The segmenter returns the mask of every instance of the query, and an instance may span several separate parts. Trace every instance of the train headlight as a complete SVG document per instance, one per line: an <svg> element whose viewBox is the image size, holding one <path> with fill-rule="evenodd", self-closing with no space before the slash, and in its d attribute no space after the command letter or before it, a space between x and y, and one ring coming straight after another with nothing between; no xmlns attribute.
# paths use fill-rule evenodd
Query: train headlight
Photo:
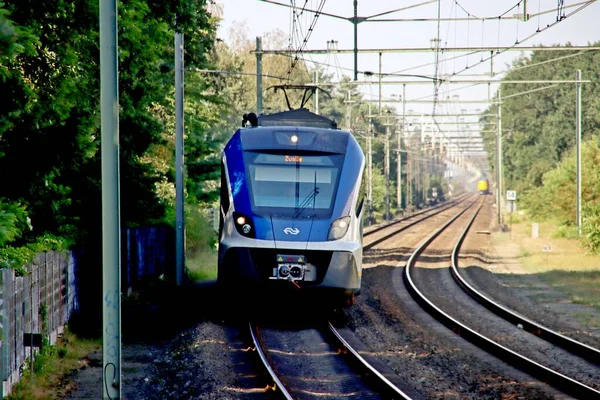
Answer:
<svg viewBox="0 0 600 400"><path fill-rule="evenodd" d="M333 221L330 227L328 236L328 240L338 240L345 236L348 230L351 218L348 216L337 219Z"/></svg>
<svg viewBox="0 0 600 400"><path fill-rule="evenodd" d="M236 230L242 235L246 237L255 238L255 231L251 219L240 213L234 212L233 214Z"/></svg>

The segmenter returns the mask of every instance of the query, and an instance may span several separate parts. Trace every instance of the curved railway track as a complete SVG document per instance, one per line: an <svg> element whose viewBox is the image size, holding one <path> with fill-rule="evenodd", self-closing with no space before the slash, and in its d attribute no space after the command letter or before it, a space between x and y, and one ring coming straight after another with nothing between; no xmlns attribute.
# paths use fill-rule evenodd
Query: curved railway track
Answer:
<svg viewBox="0 0 600 400"><path fill-rule="evenodd" d="M454 246L451 257L451 268L452 276L462 289L478 302L491 311L522 329L539 337L591 362L600 365L600 350L554 331L517 313L490 299L470 285L465 278L461 276L458 264L459 253L462 244L479 213L481 206L480 206L468 223L461 236Z"/></svg>
<svg viewBox="0 0 600 400"><path fill-rule="evenodd" d="M363 399L413 399L391 381L398 378L391 370L386 376L358 353L335 327L333 323L329 321L326 328L310 328L285 332L259 328L256 323L249 323L249 328L254 348L273 381L273 385L287 400L323 396L334 398L357 397ZM304 371L297 370L294 365L304 365Z"/></svg>
<svg viewBox="0 0 600 400"><path fill-rule="evenodd" d="M524 356L513 350L494 341L471 328L445 312L422 293L417 286L412 276L416 262L425 249L453 223L476 204L474 202L471 206L462 210L421 243L408 260L403 276L406 287L416 301L438 321L459 335L491 354L535 377L568 394L583 399L600 398L600 391ZM550 330L544 329L544 338L548 337L557 342L565 343L573 353L590 351L588 346L579 347L573 340L567 340L561 335L552 335ZM457 259L458 250L477 214L476 212L470 220L454 247L452 255L453 262ZM528 324L528 329L541 333L543 327L523 318L523 322ZM506 309L500 307L501 312L505 313ZM517 317L512 316L511 322ZM590 358L595 359L595 354ZM481 203L477 210L481 208Z"/></svg>
<svg viewBox="0 0 600 400"><path fill-rule="evenodd" d="M391 238L401 232L447 210L472 198L474 194L466 193L447 203L423 210L417 213L395 220L392 222L384 225L378 226L364 233L363 238L388 230L391 231L385 233L378 238L374 239L363 245L363 250L368 250L381 243ZM406 224L399 227L397 225L405 222Z"/></svg>
<svg viewBox="0 0 600 400"><path fill-rule="evenodd" d="M345 393L344 395L360 396L362 398L413 399L422 398L420 394L409 388L401 389L402 383L400 377L378 360L368 356L362 356L360 350L356 349L332 321L327 321L327 328L309 328L321 332L317 337L314 333L308 333L312 339L305 342L310 342L311 349L301 348L294 351L288 350L287 357L304 357L308 354L313 354L314 347L323 348L327 346L331 347L327 363L332 363L331 370L335 370L337 376L343 371L351 365L357 376L355 380L359 378L364 381L368 381L368 387L359 385L355 382L345 385L353 385L352 393ZM271 349L265 344L264 333L255 322L248 325L254 349L272 380L274 388L286 399L302 398L311 390L302 386L307 385L306 380L311 381L317 378L309 377L290 376L289 372L281 372L287 368L281 365L287 364L281 358L283 353L282 349ZM366 232L364 236L369 236L377 232L391 229L392 231L364 246L368 249L419 223L473 198L472 194L464 194L451 202L419 212L407 217L399 219ZM296 341L298 335L304 334L294 330L290 334L290 341ZM408 224L398 227L401 222L408 222ZM339 384L333 384L339 391ZM328 377L323 377L322 381L327 381ZM324 341L319 344L314 344L320 340ZM356 384L361 388L356 390ZM317 362L313 360L308 362Z"/></svg>
<svg viewBox="0 0 600 400"><path fill-rule="evenodd" d="M333 323L328 320L327 327L309 328L301 331L293 330L275 341L275 346L267 345L258 326L250 322L249 327L254 347L273 382L273 386L287 399L307 398L317 396L339 397L356 396L363 398L411 399L423 397L408 386L399 376L373 357L363 357L360 350L355 349ZM444 325L489 353L522 370L532 376L574 397L587 399L600 397L600 391L564 374L556 371L484 336L443 311L421 293L411 277L417 259L431 242L468 211L476 208L454 246L451 256L453 276L459 285L479 302L520 328L567 350L598 365L600 351L562 335L519 315L492 301L476 291L460 274L458 267L458 255L462 244L483 205L474 200L445 223L435 232L425 239L411 255L404 270L404 280L408 290L418 303ZM369 234L382 231L393 226L395 231L366 245L367 249L422 221L449 209L471 198L466 196L450 204L420 212L416 221L411 221L406 225L398 227L398 223L414 219L414 215L374 229ZM290 348L276 345L291 342L301 343ZM307 367L308 372L301 368L290 368L295 362ZM323 376L319 376L322 368L329 369ZM300 361L290 362L290 357L299 357ZM302 335L308 335L304 340Z"/></svg>

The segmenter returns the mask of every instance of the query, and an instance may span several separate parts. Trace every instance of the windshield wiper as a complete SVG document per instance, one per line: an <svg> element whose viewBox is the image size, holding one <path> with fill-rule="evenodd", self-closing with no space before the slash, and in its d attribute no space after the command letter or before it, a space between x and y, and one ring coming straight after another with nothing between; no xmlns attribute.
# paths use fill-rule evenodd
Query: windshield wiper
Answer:
<svg viewBox="0 0 600 400"><path fill-rule="evenodd" d="M319 193L319 188L315 186L311 191L303 200L299 207L292 217L292 219L293 219L297 218L313 201L313 210L315 206L314 201L314 200Z"/></svg>
<svg viewBox="0 0 600 400"><path fill-rule="evenodd" d="M319 189L316 185L317 178L317 174L315 170L314 180L314 184L313 189L305 198L299 206L298 210L295 212L292 218L293 219L297 218L308 205L312 202L313 204L313 211L315 207L315 201L316 197L319 193Z"/></svg>

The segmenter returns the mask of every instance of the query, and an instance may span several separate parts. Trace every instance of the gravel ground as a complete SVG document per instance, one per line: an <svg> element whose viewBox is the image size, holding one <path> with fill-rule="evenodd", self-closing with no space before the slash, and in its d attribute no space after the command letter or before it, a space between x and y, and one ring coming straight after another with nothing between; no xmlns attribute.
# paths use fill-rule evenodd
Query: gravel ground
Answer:
<svg viewBox="0 0 600 400"><path fill-rule="evenodd" d="M188 290L180 290L171 296L156 295L154 304L123 312L122 381L122 399L273 399L275 395L268 385L270 381L258 366L256 354L248 349L249 343L243 321L248 315L250 304L244 295L234 299L240 306L236 312L221 307L222 299L211 283ZM568 397L489 356L439 324L421 310L404 288L402 272L409 250L422 241L431 227L416 226L399 237L390 245L380 246L369 255L363 277L363 289L354 306L344 311L345 319L352 335L364 345L364 352L379 359L396 372L417 392L428 398L442 399L521 398L560 399ZM540 296L515 284L518 263L506 249L492 249L488 234L479 234L468 239L463 246L470 257L459 260L471 281L490 295L530 317L541 316L544 324L580 338L586 338L591 345L598 346L598 332L578 322L568 308L560 307L565 297L553 288L544 286L543 312L538 311ZM102 369L101 354L91 354L85 366L65 379L73 390L59 397L66 399L102 398ZM486 206L486 218L472 229L479 231L493 230L494 212L489 202ZM586 309L595 319L600 321L600 313ZM276 313L266 309L265 317L277 318ZM440 218L431 220L433 225L440 223ZM174 312L177 308L184 318Z"/></svg>

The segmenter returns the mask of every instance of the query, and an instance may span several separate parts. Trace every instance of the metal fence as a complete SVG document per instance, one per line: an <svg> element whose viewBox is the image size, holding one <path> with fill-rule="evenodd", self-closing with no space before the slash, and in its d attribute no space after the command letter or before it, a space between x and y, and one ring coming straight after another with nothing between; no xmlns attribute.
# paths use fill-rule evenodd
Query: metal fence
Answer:
<svg viewBox="0 0 600 400"><path fill-rule="evenodd" d="M43 338L54 344L74 311L78 309L75 262L72 253L62 254L55 252L41 253L32 263L26 266L27 275L17 277L13 269L4 269L0 271L1 309L1 321L0 325L2 341L0 351L1 356L0 371L3 383L2 388L2 395L9 392L20 376L21 370L28 358L31 362L32 350L39 346L39 341Z"/></svg>
<svg viewBox="0 0 600 400"><path fill-rule="evenodd" d="M2 383L0 390L0 399L9 394L25 368L30 368L41 341L46 341L50 344L55 344L72 316L81 309L81 294L91 288L81 287L90 281L82 279L82 274L87 266L80 265L85 262L81 251L62 252L46 252L41 254L30 264L25 267L27 274L23 276L16 276L13 269L0 269L0 376ZM168 227L152 227L148 228L123 229L121 253L122 292L128 294L135 290L136 284L146 278L163 275L173 269L173 230Z"/></svg>

